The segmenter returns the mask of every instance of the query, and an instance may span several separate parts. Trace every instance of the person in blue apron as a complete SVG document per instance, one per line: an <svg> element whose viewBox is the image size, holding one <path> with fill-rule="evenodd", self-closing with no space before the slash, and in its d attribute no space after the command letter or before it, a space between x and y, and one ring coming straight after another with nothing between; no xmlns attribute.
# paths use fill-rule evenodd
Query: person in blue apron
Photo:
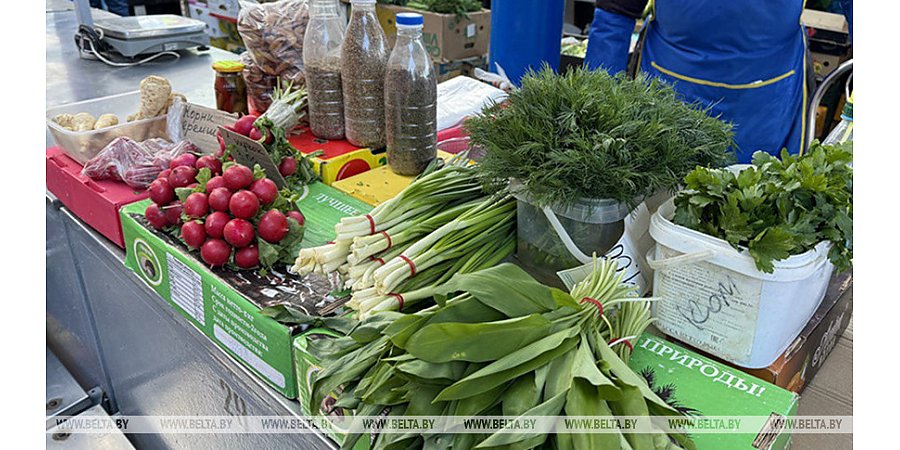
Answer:
<svg viewBox="0 0 900 450"><path fill-rule="evenodd" d="M809 91L805 31L800 21L804 0L695 0L689 1L651 0L649 16L638 61L638 70L672 83L686 102L697 102L711 108L710 113L734 124L736 151L739 163L748 163L756 150L777 154L784 148L797 154L804 146ZM649 0L597 0L586 56L586 64L590 69L602 68L613 74L625 70L636 19L642 16Z"/></svg>

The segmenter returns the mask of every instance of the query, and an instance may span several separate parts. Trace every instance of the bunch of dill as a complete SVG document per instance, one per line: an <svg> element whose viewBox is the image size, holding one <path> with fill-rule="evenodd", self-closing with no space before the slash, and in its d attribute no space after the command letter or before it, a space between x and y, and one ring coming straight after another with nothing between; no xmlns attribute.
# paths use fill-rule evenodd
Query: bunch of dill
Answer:
<svg viewBox="0 0 900 450"><path fill-rule="evenodd" d="M618 200L633 207L646 197L662 190L673 191L680 185L685 175L698 166L718 167L732 162L733 133L731 125L708 115L708 110L682 101L671 87L658 79L640 76L636 79L578 68L558 75L546 66L539 72L530 72L523 78L521 88L512 92L505 104L489 106L478 116L467 121L466 128L473 144L486 151L478 169L491 189L501 189L511 177L524 183L527 196L540 205L569 205L581 198Z"/></svg>

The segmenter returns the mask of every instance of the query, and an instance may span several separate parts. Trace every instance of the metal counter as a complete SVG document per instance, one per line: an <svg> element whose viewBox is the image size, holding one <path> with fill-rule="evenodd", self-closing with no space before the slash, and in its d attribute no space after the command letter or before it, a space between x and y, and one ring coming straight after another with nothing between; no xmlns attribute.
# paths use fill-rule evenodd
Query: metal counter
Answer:
<svg viewBox="0 0 900 450"><path fill-rule="evenodd" d="M276 392L218 347L180 315L124 265L124 252L64 208L58 216L66 230L73 254L78 255L77 267L94 323L103 362L120 414L127 415L237 416L256 415L301 416L300 405ZM320 434L220 434L174 434L170 435L136 434L129 437L137 447L156 448L279 448L320 449L337 447L329 440Z"/></svg>

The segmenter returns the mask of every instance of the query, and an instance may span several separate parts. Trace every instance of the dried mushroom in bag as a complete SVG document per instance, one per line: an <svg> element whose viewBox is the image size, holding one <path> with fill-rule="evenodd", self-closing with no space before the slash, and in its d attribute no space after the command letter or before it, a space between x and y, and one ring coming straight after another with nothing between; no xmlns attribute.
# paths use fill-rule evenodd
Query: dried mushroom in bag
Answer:
<svg viewBox="0 0 900 450"><path fill-rule="evenodd" d="M301 87L306 84L303 72L303 40L309 16L307 0L282 0L276 2L261 4L242 2L237 24L239 32L251 58L261 71L269 75L287 78L294 82L294 87Z"/></svg>

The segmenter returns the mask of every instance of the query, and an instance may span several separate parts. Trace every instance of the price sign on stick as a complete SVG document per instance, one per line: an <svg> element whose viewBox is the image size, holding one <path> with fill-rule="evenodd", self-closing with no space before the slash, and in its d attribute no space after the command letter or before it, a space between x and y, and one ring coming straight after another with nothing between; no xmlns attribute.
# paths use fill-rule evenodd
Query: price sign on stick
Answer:
<svg viewBox="0 0 900 450"><path fill-rule="evenodd" d="M237 119L237 115L189 103L183 103L181 107L180 137L193 143L206 153L212 154L219 146L216 133L220 126L233 124Z"/></svg>
<svg viewBox="0 0 900 450"><path fill-rule="evenodd" d="M285 187L286 182L280 173L277 166L272 160L269 154L262 144L249 138L229 130L223 127L218 127L226 147L231 149L231 154L237 163L253 168L256 163L265 171L266 177L274 181L279 189Z"/></svg>

